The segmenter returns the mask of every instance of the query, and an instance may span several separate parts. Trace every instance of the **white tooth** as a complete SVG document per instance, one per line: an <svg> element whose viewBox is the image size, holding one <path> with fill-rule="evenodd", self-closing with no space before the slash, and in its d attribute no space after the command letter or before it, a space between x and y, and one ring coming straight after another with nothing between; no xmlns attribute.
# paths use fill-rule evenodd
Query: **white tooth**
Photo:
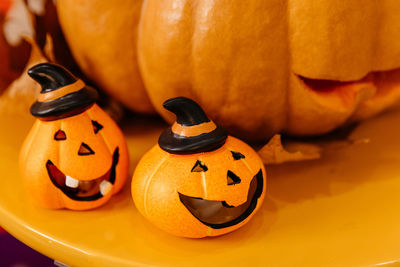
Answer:
<svg viewBox="0 0 400 267"><path fill-rule="evenodd" d="M112 188L112 184L108 181L105 180L101 182L100 187L100 191L103 196L104 196L110 192Z"/></svg>
<svg viewBox="0 0 400 267"><path fill-rule="evenodd" d="M66 176L66 180L65 182L66 186L73 188L77 188L79 185L79 180L77 180L69 176Z"/></svg>

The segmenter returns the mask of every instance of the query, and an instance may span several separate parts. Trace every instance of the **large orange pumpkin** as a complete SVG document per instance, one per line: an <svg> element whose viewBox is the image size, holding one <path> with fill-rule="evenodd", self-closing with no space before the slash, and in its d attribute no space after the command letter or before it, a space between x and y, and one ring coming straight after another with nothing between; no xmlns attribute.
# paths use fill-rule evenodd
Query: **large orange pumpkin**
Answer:
<svg viewBox="0 0 400 267"><path fill-rule="evenodd" d="M164 100L181 95L193 98L202 105L212 119L222 124L235 134L254 139L263 139L276 132L285 132L297 135L322 134L348 122L367 118L394 104L400 97L400 41L397 37L400 33L400 2L395 0L372 1L302 0L289 1L273 0L236 1L224 0L196 1L181 0L105 1L75 1L61 0L57 2L62 27L74 55L84 72L112 95L134 110L149 111L149 101L161 115L171 121L173 117L161 108ZM126 81L123 85L114 82L113 78Z"/></svg>
<svg viewBox="0 0 400 267"><path fill-rule="evenodd" d="M29 194L36 203L42 207L54 209L65 208L75 210L86 210L101 206L123 187L127 178L129 163L127 147L123 134L116 124L100 107L95 104L96 92L93 88L87 87L70 73L57 65L46 63L35 66L29 70L28 74L42 85L42 90L37 101L31 106L31 113L37 118L22 147L20 155L20 167L25 186Z"/></svg>

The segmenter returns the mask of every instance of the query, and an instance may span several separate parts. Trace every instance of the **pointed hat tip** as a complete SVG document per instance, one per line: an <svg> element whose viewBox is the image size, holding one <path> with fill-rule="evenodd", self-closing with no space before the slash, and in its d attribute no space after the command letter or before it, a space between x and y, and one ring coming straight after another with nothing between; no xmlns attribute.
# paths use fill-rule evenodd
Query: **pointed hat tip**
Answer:
<svg viewBox="0 0 400 267"><path fill-rule="evenodd" d="M167 100L163 103L163 107L176 115L176 121L180 124L186 126L191 126L200 124L205 122L209 122L210 120L198 103L191 99L184 97L176 97Z"/></svg>

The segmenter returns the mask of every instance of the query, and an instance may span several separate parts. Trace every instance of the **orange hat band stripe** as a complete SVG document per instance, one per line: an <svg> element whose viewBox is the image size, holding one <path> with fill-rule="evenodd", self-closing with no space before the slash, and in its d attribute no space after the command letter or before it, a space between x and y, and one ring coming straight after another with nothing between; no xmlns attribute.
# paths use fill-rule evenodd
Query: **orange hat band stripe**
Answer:
<svg viewBox="0 0 400 267"><path fill-rule="evenodd" d="M198 125L188 126L183 126L179 124L176 122L173 124L171 128L173 133L174 133L181 136L190 137L198 136L202 134L211 132L216 129L216 126L214 122L211 121L209 122L202 123Z"/></svg>
<svg viewBox="0 0 400 267"><path fill-rule="evenodd" d="M37 99L38 102L42 102L54 100L64 96L71 93L76 92L84 88L85 87L85 83L81 80L77 80L77 81L73 83L53 91L44 93L40 93Z"/></svg>

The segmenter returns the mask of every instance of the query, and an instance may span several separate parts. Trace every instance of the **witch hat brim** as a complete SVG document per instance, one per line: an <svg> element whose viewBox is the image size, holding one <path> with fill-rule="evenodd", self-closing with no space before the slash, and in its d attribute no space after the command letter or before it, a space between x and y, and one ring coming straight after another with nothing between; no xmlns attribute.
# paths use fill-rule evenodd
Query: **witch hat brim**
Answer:
<svg viewBox="0 0 400 267"><path fill-rule="evenodd" d="M187 137L178 135L172 132L171 128L170 128L163 132L159 139L159 143L162 148L163 149L170 153L177 154L191 154L196 153L207 152L215 150L223 146L225 142L227 137L227 133L225 129L219 126L213 131L194 137Z"/></svg>
<svg viewBox="0 0 400 267"><path fill-rule="evenodd" d="M221 126L211 122L200 106L192 100L184 97L178 97L167 100L163 105L166 109L172 112L176 115L177 119L173 126L165 130L160 136L158 142L161 148L169 153L178 154L189 154L207 152L220 148L225 142L228 135L227 131Z"/></svg>
<svg viewBox="0 0 400 267"><path fill-rule="evenodd" d="M80 113L87 109L95 103L98 97L98 94L96 90L87 86L68 71L59 65L48 63L42 63L35 66L28 70L28 75L39 83L42 88L37 100L31 107L30 111L32 115L42 120L55 120L75 115Z"/></svg>
<svg viewBox="0 0 400 267"><path fill-rule="evenodd" d="M37 101L31 106L30 111L32 115L41 119L42 120L53 120L60 119L72 116L81 113L92 106L96 101L98 97L97 91L90 87L86 86L79 91L71 93L54 100L42 102Z"/></svg>

